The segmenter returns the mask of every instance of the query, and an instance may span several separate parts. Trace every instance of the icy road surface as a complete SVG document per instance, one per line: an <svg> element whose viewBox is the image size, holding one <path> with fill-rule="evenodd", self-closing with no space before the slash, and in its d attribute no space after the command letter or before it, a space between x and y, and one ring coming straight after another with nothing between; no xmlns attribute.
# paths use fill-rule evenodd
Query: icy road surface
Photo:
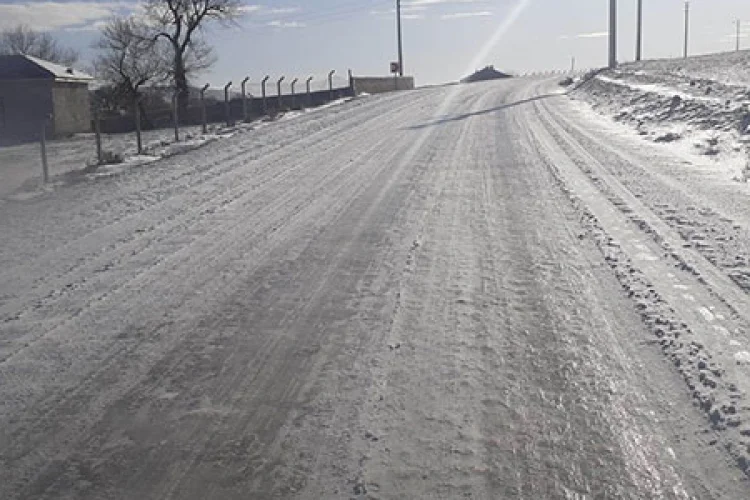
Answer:
<svg viewBox="0 0 750 500"><path fill-rule="evenodd" d="M117 176L83 180L35 199L0 202L0 499L458 499L750 499L745 473L748 436L748 294L739 273L747 271L747 220L729 185L718 199L731 213L707 211L709 182L693 182L678 166L648 175L657 154L635 138L614 137L545 82L517 81L430 89L364 99L243 134Z"/></svg>

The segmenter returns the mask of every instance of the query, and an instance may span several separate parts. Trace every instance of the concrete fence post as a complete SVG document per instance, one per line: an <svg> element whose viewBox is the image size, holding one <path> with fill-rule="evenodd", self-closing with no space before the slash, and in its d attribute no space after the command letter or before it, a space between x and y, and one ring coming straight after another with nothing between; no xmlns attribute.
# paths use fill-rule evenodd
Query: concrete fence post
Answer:
<svg viewBox="0 0 750 500"><path fill-rule="evenodd" d="M140 112L141 96L137 93L134 99L135 113L136 143L137 141L137 154L140 155L143 153L142 135L141 128L141 114Z"/></svg>
<svg viewBox="0 0 750 500"><path fill-rule="evenodd" d="M329 101L333 101L333 75L335 74L335 70L331 70L328 75L329 89Z"/></svg>
<svg viewBox="0 0 750 500"><path fill-rule="evenodd" d="M310 76L306 81L306 90L307 96L308 106L312 106L311 85L311 81L313 80L313 76Z"/></svg>
<svg viewBox="0 0 750 500"><path fill-rule="evenodd" d="M242 98L243 122L247 122L248 120L247 98L246 85L250 78L251 77L247 77L242 80L241 84Z"/></svg>
<svg viewBox="0 0 750 500"><path fill-rule="evenodd" d="M41 121L40 136L40 148L42 164L43 174L43 181L45 184L49 182L49 172L46 145L47 140L46 135L46 130L48 122L48 118L46 117Z"/></svg>
<svg viewBox="0 0 750 500"><path fill-rule="evenodd" d="M295 109L296 101L295 86L298 81L298 78L295 78L291 83L291 100L292 98L291 104L292 102L291 107Z"/></svg>
<svg viewBox="0 0 750 500"><path fill-rule="evenodd" d="M267 82L270 78L270 76L266 75L264 79L262 81L262 94L263 108L264 114L268 114L267 95L266 90L266 86Z"/></svg>
<svg viewBox="0 0 750 500"><path fill-rule="evenodd" d="M205 93L209 87L208 83L201 88L200 92L201 114L202 128L202 132L204 135L207 134L207 117L205 97Z"/></svg>
<svg viewBox="0 0 750 500"><path fill-rule="evenodd" d="M230 98L229 91L232 85L232 81L230 80L224 88L225 113L226 122L227 128L232 126Z"/></svg>
<svg viewBox="0 0 750 500"><path fill-rule="evenodd" d="M180 138L179 137L179 121L178 102L178 98L181 92L179 89L176 89L172 96L173 118L174 133L176 142L179 142Z"/></svg>
<svg viewBox="0 0 750 500"><path fill-rule="evenodd" d="M97 158L97 164L102 166L103 162L102 142L101 135L101 131L100 114L99 107L98 103L94 105L94 126L96 146Z"/></svg>
<svg viewBox="0 0 750 500"><path fill-rule="evenodd" d="M282 109L282 90L281 85L285 78L285 76L282 76L277 82L277 90L278 108L279 113Z"/></svg>

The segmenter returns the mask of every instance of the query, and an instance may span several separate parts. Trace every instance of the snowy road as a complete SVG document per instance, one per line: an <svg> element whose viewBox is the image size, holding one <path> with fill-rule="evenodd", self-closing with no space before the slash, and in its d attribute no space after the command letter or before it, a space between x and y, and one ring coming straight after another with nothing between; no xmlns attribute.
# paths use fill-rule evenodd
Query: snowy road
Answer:
<svg viewBox="0 0 750 500"><path fill-rule="evenodd" d="M750 304L737 258L747 254L742 203L725 193L710 212L690 201L708 185L665 172L643 174L654 152L627 137L611 137L544 82L522 81L439 88L364 99L243 134L116 176L67 186L39 199L0 203L0 498L67 499L477 498L528 499L665 498L738 499L750 496L742 460L747 453L749 371L737 355L750 349L747 326Z"/></svg>

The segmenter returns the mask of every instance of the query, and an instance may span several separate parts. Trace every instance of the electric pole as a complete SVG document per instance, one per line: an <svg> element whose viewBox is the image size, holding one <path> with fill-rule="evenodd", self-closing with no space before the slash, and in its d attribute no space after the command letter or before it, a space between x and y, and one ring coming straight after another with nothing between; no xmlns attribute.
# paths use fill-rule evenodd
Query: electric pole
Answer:
<svg viewBox="0 0 750 500"><path fill-rule="evenodd" d="M738 19L736 22L737 37L736 40L736 51L740 51L741 25L741 20Z"/></svg>
<svg viewBox="0 0 750 500"><path fill-rule="evenodd" d="M616 13L617 9L617 0L610 0L610 17L609 40L609 68L615 68L617 65L617 59L616 55L617 51L617 17Z"/></svg>
<svg viewBox="0 0 750 500"><path fill-rule="evenodd" d="M399 66L399 76L403 76L404 72L403 61L402 34L401 21L401 0L396 0L397 27L398 58Z"/></svg>
<svg viewBox="0 0 750 500"><path fill-rule="evenodd" d="M642 24L643 20L642 1L644 0L638 0L637 5L637 22L636 45L636 61L641 61L642 57Z"/></svg>
<svg viewBox="0 0 750 500"><path fill-rule="evenodd" d="M688 57L689 33L689 1L685 0L685 29L684 36L685 34L684 41L684 58Z"/></svg>

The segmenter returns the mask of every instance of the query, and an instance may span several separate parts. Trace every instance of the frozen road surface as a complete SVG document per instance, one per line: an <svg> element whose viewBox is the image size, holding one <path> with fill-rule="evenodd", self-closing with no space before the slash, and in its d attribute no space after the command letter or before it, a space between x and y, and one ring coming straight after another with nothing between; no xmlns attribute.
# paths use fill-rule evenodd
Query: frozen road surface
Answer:
<svg viewBox="0 0 750 500"><path fill-rule="evenodd" d="M520 80L430 89L363 99L218 141L193 152L110 177L81 180L33 199L0 201L0 496L4 499L650 499L750 499L747 479L749 330L748 205L740 184L723 184L655 146L609 132L546 82Z"/></svg>

